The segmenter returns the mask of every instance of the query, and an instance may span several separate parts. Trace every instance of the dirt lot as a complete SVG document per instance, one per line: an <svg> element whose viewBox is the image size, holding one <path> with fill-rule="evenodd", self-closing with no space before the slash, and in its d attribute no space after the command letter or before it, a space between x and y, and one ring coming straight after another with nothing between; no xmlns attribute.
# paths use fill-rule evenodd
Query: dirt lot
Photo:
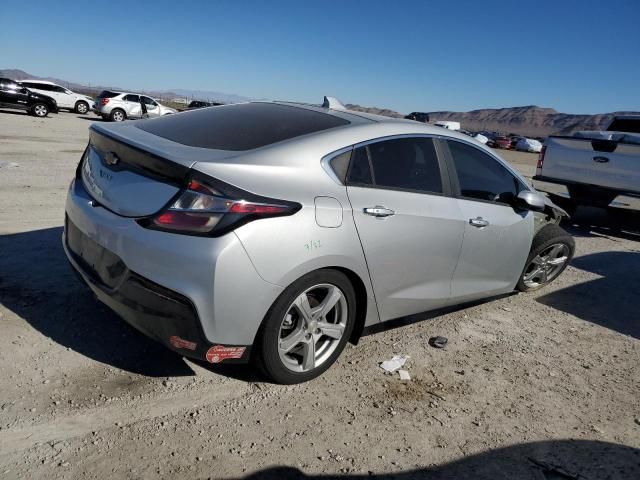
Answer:
<svg viewBox="0 0 640 480"><path fill-rule="evenodd" d="M87 139L91 119L65 113L42 120L0 110L0 451L0 478L313 478L324 475L383 478L564 479L640 479L640 221L634 215L610 216L598 210L579 210L567 229L576 237L577 257L556 283L534 294L521 294L401 326L365 337L357 347L349 346L339 360L323 377L303 385L285 387L265 383L247 367L214 368L185 360L142 336L93 299L67 266L60 243L66 190ZM410 383L384 374L377 364L397 353L409 354ZM504 155L527 175L533 173L535 155L508 152ZM427 345L432 335L448 336L449 345L441 351Z"/></svg>

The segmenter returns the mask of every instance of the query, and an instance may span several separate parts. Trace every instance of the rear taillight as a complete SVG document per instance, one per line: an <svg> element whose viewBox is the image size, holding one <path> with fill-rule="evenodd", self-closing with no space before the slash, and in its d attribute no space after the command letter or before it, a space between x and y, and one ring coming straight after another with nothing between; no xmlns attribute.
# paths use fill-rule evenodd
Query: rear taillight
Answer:
<svg viewBox="0 0 640 480"><path fill-rule="evenodd" d="M539 154L539 156L537 164L537 169L541 169L543 167L544 159L546 151L546 146L543 146Z"/></svg>
<svg viewBox="0 0 640 480"><path fill-rule="evenodd" d="M100 100L100 104L103 105L107 105L109 103L110 99L108 98L103 98Z"/></svg>
<svg viewBox="0 0 640 480"><path fill-rule="evenodd" d="M229 185L218 180L197 174L179 194L171 201L169 205L158 214L149 218L139 219L138 223L147 228L191 235L208 236L219 236L253 220L272 217L291 215L298 211L301 207L298 203L258 196Z"/></svg>

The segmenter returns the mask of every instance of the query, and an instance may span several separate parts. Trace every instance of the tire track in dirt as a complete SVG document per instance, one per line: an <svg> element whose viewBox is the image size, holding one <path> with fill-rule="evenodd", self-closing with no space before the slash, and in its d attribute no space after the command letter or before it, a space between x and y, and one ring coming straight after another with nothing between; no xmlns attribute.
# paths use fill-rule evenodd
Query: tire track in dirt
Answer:
<svg viewBox="0 0 640 480"><path fill-rule="evenodd" d="M136 402L131 405L113 405L106 407L93 408L71 415L53 417L48 421L14 429L10 429L0 432L0 451L3 456L31 448L35 442L42 443L65 440L89 434L94 431L98 431L114 427L118 421L123 427L137 422L175 414L195 406L204 407L219 402L227 401L239 398L251 392L250 384L225 383L224 385L216 385L211 389L199 391L186 390L174 395L162 397L153 397L141 402Z"/></svg>

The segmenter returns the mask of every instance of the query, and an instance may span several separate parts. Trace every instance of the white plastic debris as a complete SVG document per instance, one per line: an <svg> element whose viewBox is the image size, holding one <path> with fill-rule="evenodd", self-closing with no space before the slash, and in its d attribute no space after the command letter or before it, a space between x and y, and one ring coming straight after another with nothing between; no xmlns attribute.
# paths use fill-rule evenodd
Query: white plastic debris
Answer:
<svg viewBox="0 0 640 480"><path fill-rule="evenodd" d="M394 355L391 360L384 361L379 365L386 371L392 373L404 366L404 365L409 358L409 356L401 355Z"/></svg>
<svg viewBox="0 0 640 480"><path fill-rule="evenodd" d="M411 380L411 378L409 372L405 370L401 369L399 369L398 372L401 380L405 381L406 380Z"/></svg>

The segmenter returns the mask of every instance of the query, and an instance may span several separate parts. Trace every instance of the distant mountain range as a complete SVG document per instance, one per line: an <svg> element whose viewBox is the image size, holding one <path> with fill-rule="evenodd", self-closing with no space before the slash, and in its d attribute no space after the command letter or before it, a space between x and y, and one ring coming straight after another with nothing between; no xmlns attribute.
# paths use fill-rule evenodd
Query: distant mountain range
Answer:
<svg viewBox="0 0 640 480"><path fill-rule="evenodd" d="M586 114L579 115L575 114L560 113L553 109L534 106L524 106L496 109L482 109L465 112L439 111L435 112L427 112L432 123L439 120L448 121L458 121L464 129L472 131L494 131L536 137L543 137L553 134L567 135L580 130L600 130L606 127L608 123L614 115L629 114L640 114L640 112L629 111L590 115ZM354 110L394 117L403 117L403 115L395 111L349 104L347 107Z"/></svg>
<svg viewBox="0 0 640 480"><path fill-rule="evenodd" d="M514 133L522 135L542 137L554 134L567 135L580 130L602 130L606 127L614 115L629 114L640 114L640 112L618 112L590 115L582 115L562 113L550 108L543 108L535 106L518 107L495 109L483 109L466 112L429 112L430 120L447 120L460 121L463 128L474 131L479 130L499 131L506 133Z"/></svg>
<svg viewBox="0 0 640 480"><path fill-rule="evenodd" d="M615 114L640 114L640 112L618 112L590 115L584 115L561 113L553 109L534 106L523 106L497 109L482 109L465 112L442 111L434 112L427 112L432 122L439 120L459 121L464 129L472 131L480 131L484 130L518 134L535 137L543 137L553 134L570 134L579 130L596 130L603 129ZM161 91L145 91L149 95L163 99L183 98L216 101L224 103L234 103L252 100L244 96L213 91L181 89L173 89ZM124 90L113 85L109 86L84 85L50 77L39 77L17 69L0 69L0 76L15 79L45 79L84 93L94 94L105 89ZM348 109L397 118L403 118L404 114L388 109L347 104ZM132 91L142 91L137 88Z"/></svg>

